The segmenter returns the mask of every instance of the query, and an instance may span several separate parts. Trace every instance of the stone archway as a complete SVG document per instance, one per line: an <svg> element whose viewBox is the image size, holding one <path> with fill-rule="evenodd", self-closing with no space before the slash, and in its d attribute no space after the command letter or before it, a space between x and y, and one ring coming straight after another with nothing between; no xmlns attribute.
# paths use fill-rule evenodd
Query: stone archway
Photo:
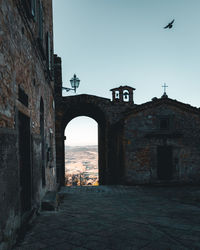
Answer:
<svg viewBox="0 0 200 250"><path fill-rule="evenodd" d="M119 102L113 102L106 98L83 94L83 95L70 96L68 97L57 96L56 101L56 154L57 170L56 168L57 180L58 185L64 185L65 181L65 168L64 155L65 151L64 144L65 139L64 132L66 125L74 118L81 116L86 116L95 120L98 124L98 133L99 165L99 185L108 184L119 184L123 183L123 171L124 159L122 131L123 129L123 119L125 112L130 110L129 104L125 105Z"/></svg>
<svg viewBox="0 0 200 250"><path fill-rule="evenodd" d="M134 109L133 94L134 88L127 86L122 86L111 90L112 92L113 100L101 97L86 94L64 97L62 95L62 76L61 59L56 54L54 57L54 70L55 84L54 88L55 94L55 110L56 118L55 122L56 136L56 165L57 183L60 185L64 185L64 172L65 168L64 163L64 130L69 121L78 116L87 116L94 119L98 123L99 129L98 133L99 161L99 180L100 184L119 184L123 183L124 156L123 137L123 125L124 127L123 119L127 113ZM129 100L125 102L122 97L124 89L129 91ZM116 91L120 93L119 98L115 98L115 93Z"/></svg>
<svg viewBox="0 0 200 250"><path fill-rule="evenodd" d="M87 95L77 98L76 96L72 97L63 98L63 102L59 106L59 112L57 112L56 121L56 146L57 150L56 154L57 162L57 182L64 186L65 177L64 148L64 139L65 141L64 131L67 125L72 119L80 116L84 116L89 117L93 119L97 122L98 126L98 154L99 162L98 160L99 168L99 181L100 185L107 183L106 178L107 164L106 160L107 156L107 135L106 137L107 131L107 118L104 111L101 109L97 103L91 103L91 99L88 103Z"/></svg>

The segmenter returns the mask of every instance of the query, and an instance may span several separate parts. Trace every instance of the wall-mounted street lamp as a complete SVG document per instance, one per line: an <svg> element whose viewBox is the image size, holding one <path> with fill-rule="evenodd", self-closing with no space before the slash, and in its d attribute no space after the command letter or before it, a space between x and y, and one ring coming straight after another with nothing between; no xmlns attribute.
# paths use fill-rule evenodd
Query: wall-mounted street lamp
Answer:
<svg viewBox="0 0 200 250"><path fill-rule="evenodd" d="M67 91L67 92L71 90L74 90L75 94L76 92L77 87L78 89L80 82L80 80L77 76L76 78L76 74L75 73L73 77L70 81L71 85L72 88L68 88L64 87L61 88Z"/></svg>

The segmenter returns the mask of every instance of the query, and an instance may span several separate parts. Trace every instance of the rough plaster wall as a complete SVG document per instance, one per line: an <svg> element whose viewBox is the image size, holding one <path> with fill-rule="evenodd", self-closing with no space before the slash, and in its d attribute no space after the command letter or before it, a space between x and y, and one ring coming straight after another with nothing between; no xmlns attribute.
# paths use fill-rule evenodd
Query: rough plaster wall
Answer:
<svg viewBox="0 0 200 250"><path fill-rule="evenodd" d="M164 115L168 115L172 117L172 127L169 133L175 131L183 135L179 138L168 138L166 142L167 144L173 146L173 179L182 182L198 182L200 179L200 117L199 115L176 107L171 105L164 105L164 104L158 107L147 109L138 113L130 115L125 121L124 134L125 164L125 179L127 183L147 183L157 181L157 152L156 150L158 145L163 145L163 139L154 137L148 138L145 135L157 132L159 133L158 125L159 117Z"/></svg>

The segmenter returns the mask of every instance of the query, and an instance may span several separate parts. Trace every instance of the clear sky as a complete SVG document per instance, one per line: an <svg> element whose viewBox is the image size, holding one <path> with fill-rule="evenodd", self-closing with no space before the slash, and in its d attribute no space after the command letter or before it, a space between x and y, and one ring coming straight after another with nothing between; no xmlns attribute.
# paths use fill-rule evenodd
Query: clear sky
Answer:
<svg viewBox="0 0 200 250"><path fill-rule="evenodd" d="M79 116L81 117L74 118L67 126L65 130L66 142L65 140L66 145L73 146L78 146L93 145L97 145L98 143L98 125L96 121L90 118L83 116Z"/></svg>
<svg viewBox="0 0 200 250"><path fill-rule="evenodd" d="M134 100L136 104L138 104L149 101L154 97L160 97L163 92L162 86L165 82L168 86L167 93L169 97L196 106L200 108L200 0L53 0L54 16L54 52L62 57L63 86L69 86L69 81L75 72L81 81L76 94L90 94L104 97L111 98L111 94L110 89L122 85L129 85L136 88ZM172 29L162 29L173 19L175 19L174 25ZM63 95L70 95L74 93L70 92L67 93L63 92ZM78 130L78 125L72 126Z"/></svg>

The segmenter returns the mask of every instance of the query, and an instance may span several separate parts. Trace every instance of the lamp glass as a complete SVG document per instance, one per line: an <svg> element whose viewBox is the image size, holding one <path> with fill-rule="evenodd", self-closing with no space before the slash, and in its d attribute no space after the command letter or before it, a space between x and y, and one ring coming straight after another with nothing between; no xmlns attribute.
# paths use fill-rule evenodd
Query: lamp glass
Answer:
<svg viewBox="0 0 200 250"><path fill-rule="evenodd" d="M75 86L75 81L73 77L70 81L72 88L76 87Z"/></svg>
<svg viewBox="0 0 200 250"><path fill-rule="evenodd" d="M80 82L79 77L78 79L74 73L74 76L73 77L70 81L71 85L73 89L75 89L79 87Z"/></svg>
<svg viewBox="0 0 200 250"><path fill-rule="evenodd" d="M76 88L78 88L80 83L80 81L77 77L76 82Z"/></svg>

